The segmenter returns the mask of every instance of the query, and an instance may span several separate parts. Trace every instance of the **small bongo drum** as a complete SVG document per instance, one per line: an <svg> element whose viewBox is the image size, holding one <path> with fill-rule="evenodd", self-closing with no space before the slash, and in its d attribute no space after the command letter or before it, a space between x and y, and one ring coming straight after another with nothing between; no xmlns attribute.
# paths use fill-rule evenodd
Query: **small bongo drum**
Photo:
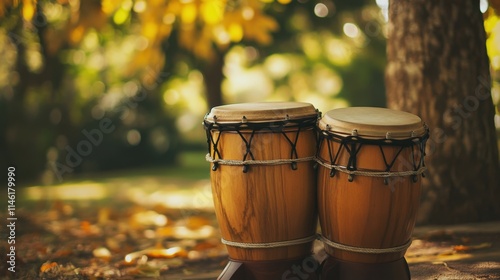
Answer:
<svg viewBox="0 0 500 280"><path fill-rule="evenodd" d="M264 103L235 104L214 107L204 120L208 143L207 159L211 164L211 182L216 215L220 228L223 242L227 247L230 261L218 279L246 279L273 280L297 273L292 268L297 266L312 279L317 279L315 274L319 265L311 256L317 222L315 154L317 145L315 128L319 114L311 104L294 102Z"/></svg>
<svg viewBox="0 0 500 280"><path fill-rule="evenodd" d="M410 244L420 198L421 177L425 169L424 160L425 144L428 137L428 129L419 117L409 113L382 108L360 107L353 107L328 111L318 123L319 137L317 162L319 163L318 178L318 199L319 215L322 234L320 238L324 243L328 257L323 264L322 279L411 279L404 255Z"/></svg>

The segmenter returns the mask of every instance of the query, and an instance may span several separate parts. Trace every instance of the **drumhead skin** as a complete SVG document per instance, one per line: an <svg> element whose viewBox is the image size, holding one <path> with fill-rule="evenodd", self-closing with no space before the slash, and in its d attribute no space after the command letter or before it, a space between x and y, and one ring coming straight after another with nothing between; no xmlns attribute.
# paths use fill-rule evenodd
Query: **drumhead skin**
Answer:
<svg viewBox="0 0 500 280"><path fill-rule="evenodd" d="M384 108L368 107L350 107L348 108L335 109L327 112L319 122L318 126L321 130L342 135L353 136L358 136L368 138L407 139L413 137L423 136L426 132L426 128L421 118L411 113Z"/></svg>
<svg viewBox="0 0 500 280"><path fill-rule="evenodd" d="M306 117L316 116L317 112L312 104L303 102L255 102L251 103L241 103L218 106L213 108L205 118L206 121L214 123L257 122L264 122L291 119L300 119Z"/></svg>

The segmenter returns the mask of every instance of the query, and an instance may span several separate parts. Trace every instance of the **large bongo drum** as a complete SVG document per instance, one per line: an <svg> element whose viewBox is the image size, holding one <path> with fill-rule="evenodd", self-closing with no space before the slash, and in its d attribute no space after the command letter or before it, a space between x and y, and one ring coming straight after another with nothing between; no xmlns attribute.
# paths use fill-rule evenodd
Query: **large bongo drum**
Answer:
<svg viewBox="0 0 500 280"><path fill-rule="evenodd" d="M211 182L216 215L222 236L222 242L226 245L230 261L218 279L240 279L276 280L296 273L292 267L299 267L302 273L308 273L309 279L317 279L315 274L318 265L311 256L317 223L315 155L316 151L316 135L315 128L319 114L311 104L295 102L262 102L225 105L216 107L205 117L204 124L207 133L208 149L207 159L211 164Z"/></svg>
<svg viewBox="0 0 500 280"><path fill-rule="evenodd" d="M325 243L325 250L329 256L323 264L322 279L411 279L404 255L410 244L420 198L422 176L425 169L424 160L425 144L428 137L428 129L419 117L409 113L382 108L360 107L353 107L333 110L326 113L318 123L319 138L317 162L319 163L318 178L318 204L321 232L320 239Z"/></svg>

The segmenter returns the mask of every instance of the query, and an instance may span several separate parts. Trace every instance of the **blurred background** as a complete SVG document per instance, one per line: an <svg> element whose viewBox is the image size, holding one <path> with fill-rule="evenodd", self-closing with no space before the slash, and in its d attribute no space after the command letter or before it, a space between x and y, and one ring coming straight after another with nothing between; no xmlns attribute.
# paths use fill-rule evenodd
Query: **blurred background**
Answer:
<svg viewBox="0 0 500 280"><path fill-rule="evenodd" d="M81 174L159 166L165 168L179 164L179 156L187 151L203 151L207 147L201 120L211 107L225 103L257 101L300 101L312 103L323 112L336 108L350 106L385 106L384 70L386 63L386 30L388 2L384 0L328 1L297 0L208 0L204 1L174 0L165 1L123 0L62 0L42 1L25 0L21 1L3 1L0 5L0 102L1 160L3 165L14 164L21 173L18 179L27 184L52 185ZM500 19L488 5L488 1L480 1L488 37L487 48L494 74L493 95L495 105L500 101ZM496 123L500 128L500 118L497 114Z"/></svg>
<svg viewBox="0 0 500 280"><path fill-rule="evenodd" d="M67 258L80 265L80 274L95 277L125 275L159 276L166 267L178 267L181 275L187 272L184 260L219 257L212 270L219 271L226 259L225 248L220 244L213 208L209 178L209 164L204 160L207 149L205 132L201 124L204 116L214 106L230 103L260 101L299 101L312 103L322 112L348 106L386 106L385 74L388 9L388 0L37 0L1 0L0 5L0 161L1 167L15 166L18 190L16 202L26 230L18 229L22 241L17 255L33 269L22 272L46 277L57 266L57 277L75 275L74 268ZM495 122L498 136L500 128L500 13L491 7L494 1L480 0L487 37L487 50L491 64L493 101L496 106ZM181 257L182 261L165 263L143 262L143 255L170 258ZM162 251L143 251L150 247L167 249ZM82 258L91 259L93 264L83 265ZM137 258L136 267L130 267L130 263ZM108 266L110 258L116 266Z"/></svg>

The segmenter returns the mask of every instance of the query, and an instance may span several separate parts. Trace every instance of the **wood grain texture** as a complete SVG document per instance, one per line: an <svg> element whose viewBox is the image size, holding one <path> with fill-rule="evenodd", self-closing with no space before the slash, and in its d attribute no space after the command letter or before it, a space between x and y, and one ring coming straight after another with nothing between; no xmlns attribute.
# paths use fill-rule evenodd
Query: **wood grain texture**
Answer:
<svg viewBox="0 0 500 280"><path fill-rule="evenodd" d="M297 163L297 170L292 170L290 163L276 166L251 165L247 173L242 173L242 166L234 166L220 165L216 171L211 171L212 189L216 214L223 238L230 241L252 243L262 243L291 240L308 237L315 234L317 219L316 192L316 175L312 161ZM236 260L279 260L296 258L308 255L312 250L312 242L305 244L285 247L265 249L246 249L227 246L230 258ZM252 143L251 150L256 160L290 159L291 147L284 136L278 133L264 132L255 134ZM220 136L219 147L223 159L242 160L245 152L245 146L240 136L236 133L225 132ZM298 157L307 157L315 155L316 150L314 129L310 128L300 132L297 144ZM296 130L290 130L285 133L291 139L295 138ZM244 136L249 139L250 131L244 131Z"/></svg>
<svg viewBox="0 0 500 280"><path fill-rule="evenodd" d="M410 177L397 177L389 180L389 184L385 185L382 178L363 176L355 176L353 182L349 182L347 174L338 172L334 177L330 177L330 170L320 165L318 172L318 204L321 229L324 236L332 241L350 246L368 248L387 248L400 246L406 243L411 237L419 204L421 179L414 183ZM325 245L327 253L337 259L354 262L367 263L374 263L394 261L403 257L405 252L385 254L374 254L354 253L332 248ZM386 170L382 155L378 146L370 145L364 145L359 152L357 160L359 169ZM398 157L391 171L402 171L411 170L411 148L405 148ZM329 159L327 144L333 150L337 150L340 143L324 140L320 148L320 158ZM400 147L383 146L383 150L388 160L393 158ZM338 164L347 166L348 154L344 148L341 153ZM419 156L417 152L415 160L419 160Z"/></svg>

